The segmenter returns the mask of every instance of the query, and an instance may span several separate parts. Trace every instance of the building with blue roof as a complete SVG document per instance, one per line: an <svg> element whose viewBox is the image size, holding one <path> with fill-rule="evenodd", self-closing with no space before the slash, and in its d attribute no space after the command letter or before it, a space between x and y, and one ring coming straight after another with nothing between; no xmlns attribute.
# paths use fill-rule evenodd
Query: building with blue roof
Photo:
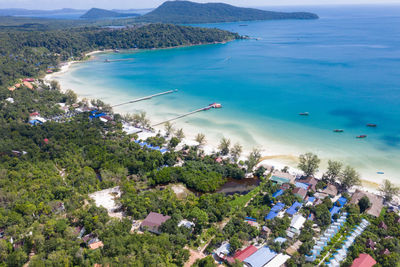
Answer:
<svg viewBox="0 0 400 267"><path fill-rule="evenodd" d="M343 197L341 197L337 200L336 205L339 206L343 207L347 202L347 199L346 198L342 196Z"/></svg>
<svg viewBox="0 0 400 267"><path fill-rule="evenodd" d="M281 210L285 207L285 204L280 202L277 203L277 204L272 207L270 211L267 215L266 217L265 215L265 220L270 220L276 217Z"/></svg>
<svg viewBox="0 0 400 267"><path fill-rule="evenodd" d="M283 194L284 192L284 190L280 189L276 191L272 196L276 198L277 197Z"/></svg>
<svg viewBox="0 0 400 267"><path fill-rule="evenodd" d="M261 248L256 252L244 260L243 262L247 265L251 267L262 267L272 260L277 254L277 253L272 250L267 246L265 246Z"/></svg>
<svg viewBox="0 0 400 267"><path fill-rule="evenodd" d="M300 203L296 201L297 202L294 202L292 206L288 209L287 209L286 213L287 213L292 216L297 213L300 208L302 207L302 203Z"/></svg>

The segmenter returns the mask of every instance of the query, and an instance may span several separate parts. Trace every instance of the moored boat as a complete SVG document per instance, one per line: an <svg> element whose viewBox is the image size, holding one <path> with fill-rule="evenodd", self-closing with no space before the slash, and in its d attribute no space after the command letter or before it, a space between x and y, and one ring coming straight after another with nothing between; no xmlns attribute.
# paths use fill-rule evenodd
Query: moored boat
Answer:
<svg viewBox="0 0 400 267"><path fill-rule="evenodd" d="M308 116L309 114L309 112L303 112L298 114L301 116Z"/></svg>
<svg viewBox="0 0 400 267"><path fill-rule="evenodd" d="M342 129L334 129L336 130L332 130L337 133L341 133L345 131Z"/></svg>
<svg viewBox="0 0 400 267"><path fill-rule="evenodd" d="M355 137L361 139L363 138L366 138L368 136L366 135L360 135L358 136Z"/></svg>
<svg viewBox="0 0 400 267"><path fill-rule="evenodd" d="M365 126L370 127L377 127L377 125L372 123L369 123Z"/></svg>

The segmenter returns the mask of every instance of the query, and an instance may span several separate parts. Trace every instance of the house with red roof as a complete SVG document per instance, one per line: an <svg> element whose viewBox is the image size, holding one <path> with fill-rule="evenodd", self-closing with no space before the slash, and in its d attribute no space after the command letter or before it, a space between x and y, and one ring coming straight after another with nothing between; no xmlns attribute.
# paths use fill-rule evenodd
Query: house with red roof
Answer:
<svg viewBox="0 0 400 267"><path fill-rule="evenodd" d="M352 265L350 266L353 267L370 267L374 266L377 262L368 254L360 254L359 257L354 260Z"/></svg>
<svg viewBox="0 0 400 267"><path fill-rule="evenodd" d="M143 222L141 224L141 228L142 230L146 230L157 234L160 234L159 227L165 222L171 218L170 216L165 216L161 214L153 212L150 212Z"/></svg>
<svg viewBox="0 0 400 267"><path fill-rule="evenodd" d="M234 263L236 259L237 260L241 262L242 262L248 257L255 253L257 250L257 248L255 246L251 245L246 248L242 250L236 252L234 256L232 257L228 257L227 260L230 263Z"/></svg>

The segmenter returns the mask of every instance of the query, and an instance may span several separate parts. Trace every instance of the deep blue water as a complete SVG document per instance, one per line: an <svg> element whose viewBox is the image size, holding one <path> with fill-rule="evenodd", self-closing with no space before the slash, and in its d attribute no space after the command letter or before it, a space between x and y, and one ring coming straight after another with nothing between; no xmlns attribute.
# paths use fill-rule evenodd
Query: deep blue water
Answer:
<svg viewBox="0 0 400 267"><path fill-rule="evenodd" d="M132 107L125 107L126 111L145 110L156 119L167 118L184 111L188 111L215 101L223 104L224 108L209 115L200 114L182 121L178 125L195 127L217 139L224 135L240 141L247 147L258 145L265 146L266 151L293 155L308 151L316 152L325 159L332 158L338 159L357 167L366 178L377 179L376 171L386 171L385 178L400 179L397 175L400 167L400 6L350 6L346 7L303 7L302 10L317 12L321 19L309 21L265 21L199 25L206 27L215 27L232 31L259 39L234 41L227 44L212 45L184 48L99 55L96 60L74 67L73 71L63 76L61 80L67 86L78 88L78 92L90 97L99 97L114 103L126 97L134 97L175 88L181 89L179 93ZM135 57L133 61L103 63L104 58L115 59ZM355 135L368 134L368 139L356 140ZM332 129L345 129L344 134L333 134ZM310 112L310 117L300 117L299 112ZM366 123L377 123L377 128L367 128Z"/></svg>

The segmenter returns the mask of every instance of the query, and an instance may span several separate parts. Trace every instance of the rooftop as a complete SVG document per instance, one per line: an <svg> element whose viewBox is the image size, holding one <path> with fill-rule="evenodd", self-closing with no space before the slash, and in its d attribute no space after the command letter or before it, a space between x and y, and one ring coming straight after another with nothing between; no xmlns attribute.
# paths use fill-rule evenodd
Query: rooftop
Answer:
<svg viewBox="0 0 400 267"><path fill-rule="evenodd" d="M165 222L171 218L170 216L165 216L161 214L153 212L150 212L141 225L147 227L157 227L157 228L163 224Z"/></svg>
<svg viewBox="0 0 400 267"><path fill-rule="evenodd" d="M383 198L379 196L372 193L362 191L357 189L353 195L352 196L352 200L351 198L350 204L357 204L362 197L366 196L370 200L371 206L366 212L368 214L377 217L379 217L381 211L383 207Z"/></svg>
<svg viewBox="0 0 400 267"><path fill-rule="evenodd" d="M371 267L376 264L376 261L368 254L360 254L359 257L354 260L352 265L350 266L353 267Z"/></svg>
<svg viewBox="0 0 400 267"><path fill-rule="evenodd" d="M269 262L277 255L276 252L272 251L268 246L265 246L261 248L256 252L249 257L244 260L245 263L252 267L262 267L266 265Z"/></svg>

